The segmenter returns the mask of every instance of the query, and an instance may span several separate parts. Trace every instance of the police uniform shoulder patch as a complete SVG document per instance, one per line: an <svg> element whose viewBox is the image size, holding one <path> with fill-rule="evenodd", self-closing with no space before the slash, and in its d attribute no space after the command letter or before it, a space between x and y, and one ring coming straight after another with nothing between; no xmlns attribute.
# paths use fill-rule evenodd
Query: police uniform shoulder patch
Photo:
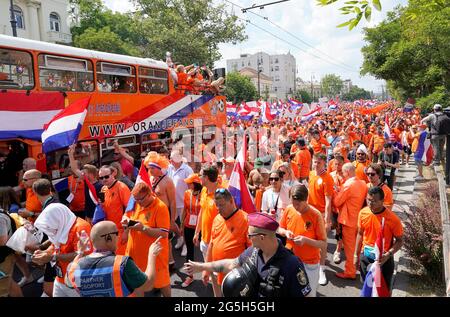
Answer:
<svg viewBox="0 0 450 317"><path fill-rule="evenodd" d="M308 284L308 280L306 276L306 274L304 270L300 268L297 274L297 279L300 285L305 286Z"/></svg>

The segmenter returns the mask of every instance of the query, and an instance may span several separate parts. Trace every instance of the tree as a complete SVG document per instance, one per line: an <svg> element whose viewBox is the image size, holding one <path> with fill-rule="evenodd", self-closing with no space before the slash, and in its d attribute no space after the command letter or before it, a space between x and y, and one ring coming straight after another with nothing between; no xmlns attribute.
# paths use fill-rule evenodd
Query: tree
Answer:
<svg viewBox="0 0 450 317"><path fill-rule="evenodd" d="M174 62L189 64L196 62L200 64L208 64L211 68L214 62L221 58L218 48L219 43L239 42L247 38L244 33L244 25L237 21L237 17L231 15L225 10L224 5L218 5L206 0L189 1L185 0L134 0L137 11L126 13L114 13L103 5L101 0L71 0L79 6L79 25L71 28L76 46L104 51L119 52L126 54L152 58L160 60L165 58L166 52L171 52ZM119 46L119 48L111 47L101 36L93 37L93 30L98 31L104 35L109 34ZM86 31L88 34L79 39ZM109 26L109 30L103 29ZM94 39L99 39L98 43Z"/></svg>
<svg viewBox="0 0 450 317"><path fill-rule="evenodd" d="M449 105L450 77L450 44L448 40L450 36L450 25L447 20L450 15L450 6L445 8L430 6L430 2L423 0L410 0L407 7L398 7L392 12L388 13L388 18L375 28L368 28L364 29L365 41L369 44L362 48L364 59L361 74L371 74L377 78L387 80L389 89L392 95L404 100L410 96L419 100L433 94L440 97L444 96L444 105ZM419 20L410 18L418 12L422 12ZM441 0L446 2L450 4L450 0Z"/></svg>
<svg viewBox="0 0 450 317"><path fill-rule="evenodd" d="M342 15L353 14L353 17L347 21L337 26L340 27L348 26L350 31L351 30L358 25L363 15L368 22L371 18L372 8L380 11L382 7L380 0L350 0L352 1L344 0L316 0L319 6L326 6L338 2L344 2L345 5L339 9ZM449 0L420 0L425 6L418 10L412 9L407 14L407 18L414 21L416 18L421 17L422 13L437 11L450 6Z"/></svg>
<svg viewBox="0 0 450 317"><path fill-rule="evenodd" d="M371 99L371 93L368 91L355 85L351 87L349 92L342 95L342 100L349 101L353 101L361 99Z"/></svg>
<svg viewBox="0 0 450 317"><path fill-rule="evenodd" d="M337 95L339 95L343 87L343 83L342 79L338 76L334 74L328 74L323 77L321 82L322 90L323 95L329 97L329 98L333 98Z"/></svg>
<svg viewBox="0 0 450 317"><path fill-rule="evenodd" d="M312 101L312 100L311 96L309 92L304 90L297 90L296 92L295 90L294 98L304 103L308 103L309 105Z"/></svg>
<svg viewBox="0 0 450 317"><path fill-rule="evenodd" d="M256 88L251 81L249 77L241 75L239 72L231 72L226 75L226 85L225 94L228 100L232 101L233 103L237 104L243 101L251 101L257 99L258 94Z"/></svg>

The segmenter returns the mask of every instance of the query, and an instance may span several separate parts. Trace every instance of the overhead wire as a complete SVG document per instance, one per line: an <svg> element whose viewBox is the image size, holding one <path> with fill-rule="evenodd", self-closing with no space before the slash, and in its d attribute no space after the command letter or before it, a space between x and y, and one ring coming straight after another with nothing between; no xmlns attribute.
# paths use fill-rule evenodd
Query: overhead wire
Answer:
<svg viewBox="0 0 450 317"><path fill-rule="evenodd" d="M241 20L245 21L246 23L250 24L259 29L284 42L289 45L294 47L316 58L333 65L339 67L348 71L354 72L359 74L359 72L354 69L350 66L333 58L327 54L321 51L310 44L291 33L275 23L271 21L266 17L260 15L256 13L249 11L251 13L269 22L275 26L298 40L305 45L315 50L328 57L330 59L326 59L313 53L306 50L288 41L257 25L253 23L248 19L244 19L237 16L236 17ZM230 4L238 7L243 9L243 7L233 2L228 0L223 0Z"/></svg>

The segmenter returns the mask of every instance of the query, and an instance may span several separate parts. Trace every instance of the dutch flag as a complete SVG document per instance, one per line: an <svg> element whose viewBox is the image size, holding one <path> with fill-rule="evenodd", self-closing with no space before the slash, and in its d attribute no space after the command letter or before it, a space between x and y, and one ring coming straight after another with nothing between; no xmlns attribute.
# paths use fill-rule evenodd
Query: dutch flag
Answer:
<svg viewBox="0 0 450 317"><path fill-rule="evenodd" d="M151 188L151 182L146 168L143 162L142 161L139 171L138 175L136 179L135 186L140 183L143 182L150 186ZM130 213L134 211L136 202L133 196L134 195L130 195L130 199L129 200L126 208L125 213Z"/></svg>
<svg viewBox="0 0 450 317"><path fill-rule="evenodd" d="M70 146L77 141L82 126L87 113L87 106L89 105L90 97L78 100L57 114L48 124L44 125L44 131L42 134L42 147L44 152L46 153Z"/></svg>
<svg viewBox="0 0 450 317"><path fill-rule="evenodd" d="M390 139L391 132L390 129L389 118L387 114L385 118L384 135L385 139L388 140Z"/></svg>

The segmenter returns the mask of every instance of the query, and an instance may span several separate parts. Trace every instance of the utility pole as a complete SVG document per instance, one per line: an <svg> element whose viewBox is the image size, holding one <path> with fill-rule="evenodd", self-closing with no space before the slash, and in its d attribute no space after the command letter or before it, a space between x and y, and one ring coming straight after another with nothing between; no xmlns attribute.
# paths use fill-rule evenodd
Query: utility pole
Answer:
<svg viewBox="0 0 450 317"><path fill-rule="evenodd" d="M261 95L260 90L260 75L261 71L260 66L260 54L258 54L257 61L257 71L258 87L258 97L262 96Z"/></svg>
<svg viewBox="0 0 450 317"><path fill-rule="evenodd" d="M16 25L17 27L17 21L16 21L14 13L13 0L10 0L10 13L12 32L14 37L17 37L17 30Z"/></svg>
<svg viewBox="0 0 450 317"><path fill-rule="evenodd" d="M311 91L312 101L314 101L314 96L313 81L313 73L311 73Z"/></svg>

